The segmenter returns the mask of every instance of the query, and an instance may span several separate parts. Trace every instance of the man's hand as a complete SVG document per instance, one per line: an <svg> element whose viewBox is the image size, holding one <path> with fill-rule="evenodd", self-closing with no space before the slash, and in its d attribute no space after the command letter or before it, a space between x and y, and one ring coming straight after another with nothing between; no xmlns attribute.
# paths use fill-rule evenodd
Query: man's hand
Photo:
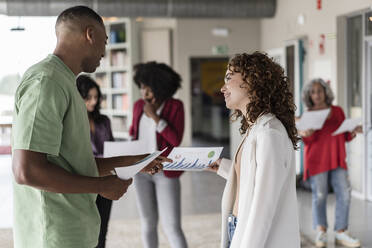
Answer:
<svg viewBox="0 0 372 248"><path fill-rule="evenodd" d="M162 163L165 162L173 162L172 160L162 156L159 156L148 165L143 169L142 168L141 172L145 172L150 174L153 175L163 169L163 167Z"/></svg>
<svg viewBox="0 0 372 248"><path fill-rule="evenodd" d="M206 170L210 171L218 173L216 172L218 171L222 158L219 158L219 159L209 165L208 166L206 169Z"/></svg>
<svg viewBox="0 0 372 248"><path fill-rule="evenodd" d="M116 176L104 176L106 177L101 177L101 185L99 194L104 197L111 200L117 200L121 198L127 191L128 187L132 184L133 179L125 180L120 179Z"/></svg>

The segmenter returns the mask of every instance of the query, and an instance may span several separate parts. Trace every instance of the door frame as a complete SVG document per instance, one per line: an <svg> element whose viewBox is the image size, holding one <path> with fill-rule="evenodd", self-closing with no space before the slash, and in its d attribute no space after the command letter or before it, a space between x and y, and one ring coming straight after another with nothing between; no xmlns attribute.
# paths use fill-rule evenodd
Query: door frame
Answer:
<svg viewBox="0 0 372 248"><path fill-rule="evenodd" d="M368 201L372 201L372 70L368 70L368 68L372 68L372 37L364 38L363 67L363 92L364 90L363 99L363 103L366 108L365 109L363 119L364 132L363 133L365 137L364 152L364 160L365 162L363 168L364 181L363 186L364 196Z"/></svg>

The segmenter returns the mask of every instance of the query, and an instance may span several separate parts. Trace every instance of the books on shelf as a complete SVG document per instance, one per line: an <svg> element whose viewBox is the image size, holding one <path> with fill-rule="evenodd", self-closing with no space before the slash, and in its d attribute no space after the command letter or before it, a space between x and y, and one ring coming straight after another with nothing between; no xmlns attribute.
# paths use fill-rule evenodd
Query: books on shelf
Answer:
<svg viewBox="0 0 372 248"><path fill-rule="evenodd" d="M115 110L119 110L126 111L129 109L129 102L128 95L126 94L116 94L112 96L113 109Z"/></svg>
<svg viewBox="0 0 372 248"><path fill-rule="evenodd" d="M122 97L122 110L127 111L129 110L129 101L128 96L127 94L123 94Z"/></svg>
<svg viewBox="0 0 372 248"><path fill-rule="evenodd" d="M125 50L113 50L111 53L111 66L115 67L124 66L128 65L128 58L127 54Z"/></svg>
<svg viewBox="0 0 372 248"><path fill-rule="evenodd" d="M132 90L131 77L130 77L132 69L131 39L129 30L130 26L130 19L124 18L116 18L115 20L109 19L105 19L105 26L109 37L105 55L102 59L99 68L94 72L94 77L98 85L100 86L102 94L101 107L102 113L106 115L111 119L112 129L115 138L120 138L125 139L128 135L128 130L131 119Z"/></svg>
<svg viewBox="0 0 372 248"><path fill-rule="evenodd" d="M110 31L110 43L122 43L126 41L126 36L125 27L123 26L121 27L118 28L120 29L114 29Z"/></svg>
<svg viewBox="0 0 372 248"><path fill-rule="evenodd" d="M121 88L125 88L126 86L126 73L122 72L114 72L112 75L112 88L117 88L117 89Z"/></svg>

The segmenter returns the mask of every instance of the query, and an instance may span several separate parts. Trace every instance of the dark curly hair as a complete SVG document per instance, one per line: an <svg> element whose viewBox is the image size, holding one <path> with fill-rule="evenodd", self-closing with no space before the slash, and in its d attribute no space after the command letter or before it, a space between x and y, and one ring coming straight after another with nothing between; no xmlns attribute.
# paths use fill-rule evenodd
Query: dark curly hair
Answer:
<svg viewBox="0 0 372 248"><path fill-rule="evenodd" d="M296 107L294 103L293 95L290 91L289 86L289 79L284 75L284 71L282 67L267 56L268 55L257 51L251 54L238 54L231 58L228 64L228 69L234 72L241 73L247 92L249 98L249 102L246 107L247 109L247 116L244 116L240 110L235 110L231 117L234 121L242 116L240 131L243 135L262 114L272 113L281 121L284 126L293 145L294 149L298 149L298 144L299 139L295 123L295 113Z"/></svg>
<svg viewBox="0 0 372 248"><path fill-rule="evenodd" d="M93 88L96 88L98 93L97 102L93 111L88 113L89 118L92 118L94 122L98 123L99 122L103 120L102 116L100 113L100 105L102 97L102 93L101 93L99 85L90 77L86 75L79 75L76 80L77 88L80 94L84 100L87 99L89 91Z"/></svg>
<svg viewBox="0 0 372 248"><path fill-rule="evenodd" d="M176 92L181 86L181 76L170 67L163 63L158 63L152 60L151 62L135 64L134 68L135 74L133 78L136 85L140 88L141 83L142 84L150 87L156 99L161 102L173 96Z"/></svg>

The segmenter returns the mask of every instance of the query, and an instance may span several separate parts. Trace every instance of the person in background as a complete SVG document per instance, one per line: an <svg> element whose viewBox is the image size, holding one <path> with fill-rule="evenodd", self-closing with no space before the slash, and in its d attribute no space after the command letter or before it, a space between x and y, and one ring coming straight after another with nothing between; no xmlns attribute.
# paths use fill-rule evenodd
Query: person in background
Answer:
<svg viewBox="0 0 372 248"><path fill-rule="evenodd" d="M103 151L105 141L114 141L113 135L112 133L110 120L107 116L100 114L100 104L102 99L102 95L100 89L98 85L93 79L88 76L84 75L80 75L76 80L78 90L83 99L84 99L88 114L89 123L90 129L90 137L93 153L95 157L103 157ZM112 200L106 198L100 195L97 196L96 204L101 218L101 222L99 238L97 248L104 248L105 246L107 230L109 221L112 203Z"/></svg>
<svg viewBox="0 0 372 248"><path fill-rule="evenodd" d="M151 151L162 150L167 147L168 149L161 155L166 156L170 153L172 149L180 144L182 140L184 129L184 110L182 102L172 97L181 86L181 76L170 67L163 63L151 62L146 63L141 63L134 66L134 82L140 89L142 99L135 102L133 110L133 117L132 124L130 128L130 134L134 140L142 140L146 142ZM142 225L142 235L143 243L145 248L154 248L158 247L158 237L157 228L159 214L161 219L164 231L172 248L182 248L187 247L186 239L181 227L181 211L180 182L179 178L182 172L178 171L165 171L152 176L147 174L139 173L135 176L134 181L136 191L138 207Z"/></svg>
<svg viewBox="0 0 372 248"><path fill-rule="evenodd" d="M216 172L227 180L222 200L222 217L221 248L240 248L244 247L261 248L300 248L300 239L297 206L296 188L295 151L299 139L295 125L293 96L290 91L288 78L284 74L283 68L266 55L260 52L255 52L251 54L238 54L231 58L228 64L225 79L225 83L221 89L225 99L226 107L234 111L232 120L241 118L240 134L244 135L233 160L220 159L210 165L209 169Z"/></svg>
<svg viewBox="0 0 372 248"><path fill-rule="evenodd" d="M312 194L312 202L313 224L318 231L315 241L317 247L327 247L327 226L326 203L329 185L331 185L336 195L336 206L334 231L336 231L335 239L337 245L342 245L348 247L360 247L361 243L358 239L354 238L347 232L350 206L351 190L348 175L346 160L345 142L351 141L355 137L357 132L362 132L362 127L358 126L351 132L347 132L333 136L332 133L337 130L345 119L345 115L341 107L332 105L334 97L331 88L321 78L316 78L309 82L304 88L302 94L303 100L309 111L322 110L330 108L330 112L321 130L305 130L299 132L305 145L304 176L304 180L310 179Z"/></svg>

